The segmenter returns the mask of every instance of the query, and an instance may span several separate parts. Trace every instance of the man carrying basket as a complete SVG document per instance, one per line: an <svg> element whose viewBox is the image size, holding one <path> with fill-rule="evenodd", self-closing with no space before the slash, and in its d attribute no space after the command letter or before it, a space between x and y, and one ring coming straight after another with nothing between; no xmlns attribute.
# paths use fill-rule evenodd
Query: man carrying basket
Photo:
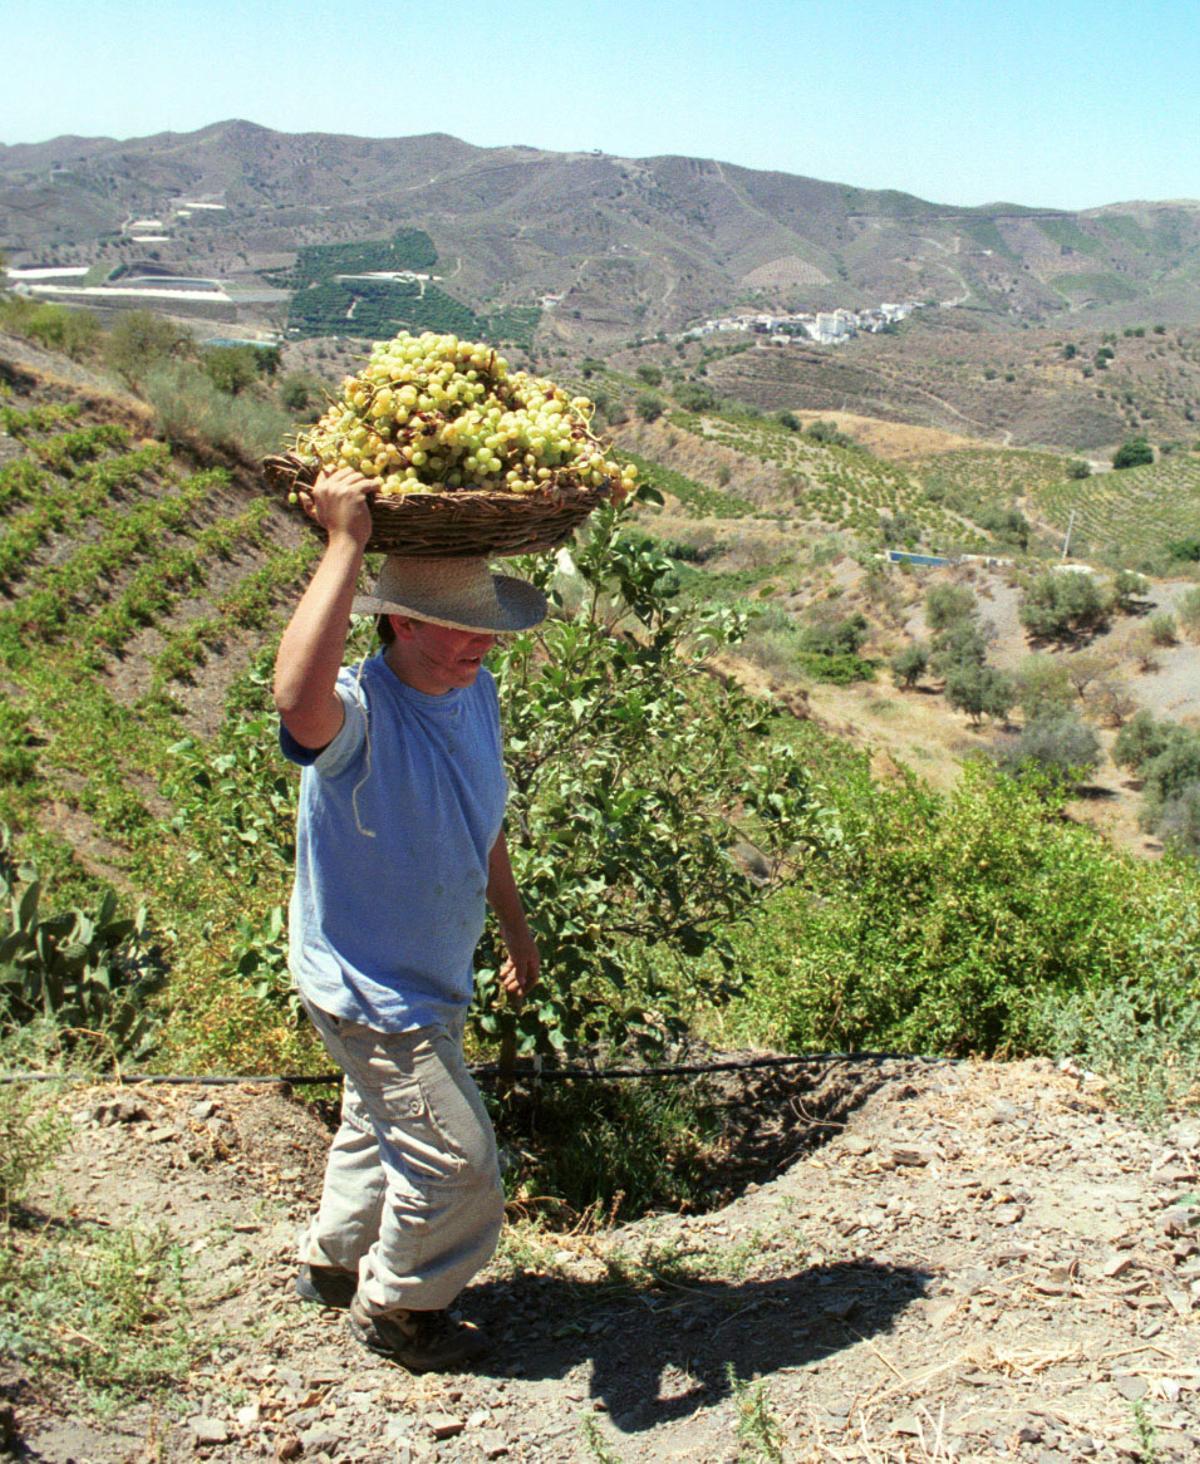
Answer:
<svg viewBox="0 0 1200 1464"><path fill-rule="evenodd" d="M507 993L522 996L538 978L538 955L514 880L502 826L506 792L495 685L481 662L500 632L528 629L544 618L547 603L537 588L511 577L491 574L484 559L387 558L372 596L354 596L372 523L369 496L378 486L348 468L323 473L299 501L328 534L327 548L281 640L274 678L283 752L302 767L295 884L290 909L290 965L295 983L322 1041L345 1075L341 1126L331 1148L319 1210L302 1243L297 1291L304 1299L348 1309L350 1331L360 1343L417 1371L451 1368L480 1354L487 1346L481 1330L448 1314L452 1301L492 1254L504 1216L493 1130L462 1056L463 1020L473 989L473 954L490 904L509 955L499 978ZM341 666L351 613L377 615L383 648L355 670Z"/></svg>

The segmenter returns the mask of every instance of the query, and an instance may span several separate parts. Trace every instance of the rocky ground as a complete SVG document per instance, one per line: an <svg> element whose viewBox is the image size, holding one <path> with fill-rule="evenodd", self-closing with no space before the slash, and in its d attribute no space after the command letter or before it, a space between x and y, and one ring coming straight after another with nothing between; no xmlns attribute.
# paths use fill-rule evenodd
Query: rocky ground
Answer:
<svg viewBox="0 0 1200 1464"><path fill-rule="evenodd" d="M193 1323L213 1344L177 1392L100 1420L67 1388L0 1362L0 1394L13 1408L14 1449L33 1460L101 1464L150 1459L403 1461L892 1460L1191 1460L1200 1454L1200 1201L1193 1194L1200 1157L1200 1124L1186 1119L1153 1136L1111 1111L1097 1081L1043 1061L1006 1065L857 1061L795 1070L757 1093L790 1160L709 1215L652 1217L618 1230L551 1236L520 1223L511 1228L494 1265L463 1297L463 1310L487 1326L498 1344L488 1364L471 1375L415 1377L356 1346L339 1314L309 1308L292 1296L294 1234L317 1186L328 1132L316 1113L280 1092L251 1087L96 1089L70 1095L75 1145L40 1192L76 1219L166 1224L187 1256Z"/></svg>

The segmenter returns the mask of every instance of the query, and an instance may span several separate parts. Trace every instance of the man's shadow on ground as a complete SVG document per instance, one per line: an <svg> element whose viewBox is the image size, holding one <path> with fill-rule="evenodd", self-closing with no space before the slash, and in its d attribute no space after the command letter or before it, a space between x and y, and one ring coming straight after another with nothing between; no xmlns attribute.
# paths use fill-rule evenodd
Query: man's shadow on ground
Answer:
<svg viewBox="0 0 1200 1464"><path fill-rule="evenodd" d="M605 1281L578 1283L559 1278L530 1275L472 1286L464 1298L465 1310L485 1325L498 1344L485 1373L541 1380L564 1377L582 1361L592 1360L591 1395L603 1402L616 1427L631 1433L688 1416L729 1396L737 1381L818 1362L855 1342L888 1329L908 1304L924 1295L931 1273L864 1260L821 1264L777 1279L737 1283L683 1280L634 1289Z"/></svg>

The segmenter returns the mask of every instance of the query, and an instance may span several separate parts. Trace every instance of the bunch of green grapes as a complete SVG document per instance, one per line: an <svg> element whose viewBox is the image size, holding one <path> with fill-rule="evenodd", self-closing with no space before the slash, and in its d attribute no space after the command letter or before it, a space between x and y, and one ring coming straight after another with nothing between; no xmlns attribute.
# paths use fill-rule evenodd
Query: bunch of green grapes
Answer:
<svg viewBox="0 0 1200 1464"><path fill-rule="evenodd" d="M637 470L611 461L590 429L593 404L583 397L572 398L551 382L519 371L510 373L507 362L489 346L428 332L416 337L403 332L389 342L376 344L363 371L343 381L341 393L315 425L297 438L297 452L329 470L347 466L378 482L382 496L434 491L484 490L528 493L544 487L579 488L611 483L619 493L632 489Z"/></svg>

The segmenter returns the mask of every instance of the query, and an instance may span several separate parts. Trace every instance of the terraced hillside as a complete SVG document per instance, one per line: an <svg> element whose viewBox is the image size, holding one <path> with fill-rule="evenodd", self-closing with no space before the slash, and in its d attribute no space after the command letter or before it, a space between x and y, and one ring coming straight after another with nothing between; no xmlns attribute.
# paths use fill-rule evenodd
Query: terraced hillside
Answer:
<svg viewBox="0 0 1200 1464"><path fill-rule="evenodd" d="M1200 455L1178 452L1146 466L1098 475L1079 481L1046 482L1035 487L1030 496L1031 506L1050 523L1064 530L1074 512L1073 553L1115 566L1154 568L1162 563L1168 545L1177 540L1195 538L1200 530Z"/></svg>
<svg viewBox="0 0 1200 1464"><path fill-rule="evenodd" d="M0 818L56 888L56 901L90 898L101 885L121 889L129 906L147 902L167 961L180 961L179 978L211 989L207 1004L220 1007L222 973L232 971L248 939L282 900L290 857L286 784L260 780L239 792L243 770L272 754L260 715L272 632L315 553L315 540L263 494L246 464L207 465L150 438L135 402L81 393L0 360L0 767ZM253 878L236 878L221 841L262 849ZM234 826L213 818L212 810L235 796L242 806Z"/></svg>

